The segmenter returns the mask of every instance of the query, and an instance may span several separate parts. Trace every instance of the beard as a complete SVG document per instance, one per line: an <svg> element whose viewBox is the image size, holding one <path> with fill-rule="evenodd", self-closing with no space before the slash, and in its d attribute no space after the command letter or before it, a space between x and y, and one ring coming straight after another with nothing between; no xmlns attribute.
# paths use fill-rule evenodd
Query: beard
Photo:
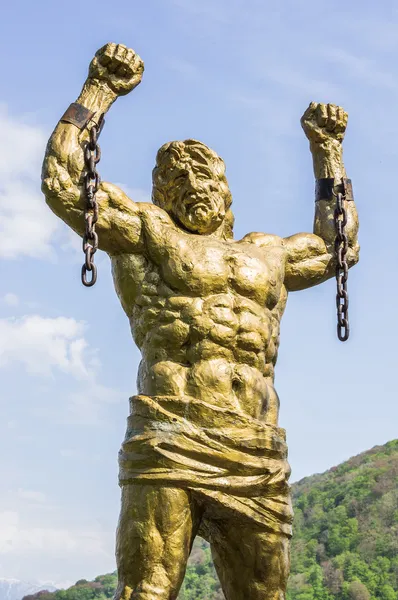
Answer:
<svg viewBox="0 0 398 600"><path fill-rule="evenodd" d="M214 232L222 223L225 217L225 203L224 198L220 193L214 192L206 192L198 191L184 195L183 199L179 200L174 207L173 214L181 224L189 231L202 234L209 234Z"/></svg>

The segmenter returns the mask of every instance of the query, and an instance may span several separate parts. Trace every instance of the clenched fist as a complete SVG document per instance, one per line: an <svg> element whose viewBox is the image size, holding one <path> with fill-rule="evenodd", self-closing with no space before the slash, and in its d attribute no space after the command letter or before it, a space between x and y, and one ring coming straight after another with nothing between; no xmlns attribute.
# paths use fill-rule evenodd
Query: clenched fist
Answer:
<svg viewBox="0 0 398 600"><path fill-rule="evenodd" d="M345 134L348 118L348 114L339 106L331 104L326 104L311 102L301 119L301 124L305 133L311 144L321 144L330 141L336 144L341 144Z"/></svg>
<svg viewBox="0 0 398 600"><path fill-rule="evenodd" d="M144 68L144 64L140 57L132 50L121 44L108 43L97 51L89 67L89 78L105 81L109 86L118 96L127 94L137 86L141 81Z"/></svg>

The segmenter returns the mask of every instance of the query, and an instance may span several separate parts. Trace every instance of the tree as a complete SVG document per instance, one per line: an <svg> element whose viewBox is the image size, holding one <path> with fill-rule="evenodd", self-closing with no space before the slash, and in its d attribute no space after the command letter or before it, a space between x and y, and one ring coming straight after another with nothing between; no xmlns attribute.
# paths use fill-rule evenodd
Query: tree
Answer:
<svg viewBox="0 0 398 600"><path fill-rule="evenodd" d="M394 590L390 585L386 584L381 587L380 592L380 596L381 600L397 600L397 595Z"/></svg>
<svg viewBox="0 0 398 600"><path fill-rule="evenodd" d="M370 594L368 590L364 584L359 581L354 581L349 584L348 590L349 598L351 600L370 600Z"/></svg>
<svg viewBox="0 0 398 600"><path fill-rule="evenodd" d="M324 583L330 593L336 596L340 594L342 590L344 579L341 569L336 569L333 565L331 561L322 564L323 575Z"/></svg>

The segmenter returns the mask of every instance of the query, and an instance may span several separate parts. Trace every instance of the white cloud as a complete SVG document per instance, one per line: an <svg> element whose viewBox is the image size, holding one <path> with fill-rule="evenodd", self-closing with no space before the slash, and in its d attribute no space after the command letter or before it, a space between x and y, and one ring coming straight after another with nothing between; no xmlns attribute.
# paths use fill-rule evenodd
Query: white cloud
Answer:
<svg viewBox="0 0 398 600"><path fill-rule="evenodd" d="M58 369L78 379L90 379L96 360L93 356L93 351L88 349L88 344L82 335L85 328L84 324L72 318L61 317L55 318L46 318L36 315L13 319L0 319L0 367L5 367L13 363L21 363L31 375L50 376L54 369Z"/></svg>
<svg viewBox="0 0 398 600"><path fill-rule="evenodd" d="M18 318L0 319L0 368L5 368L20 364L29 375L55 379L58 371L73 377L74 387L71 380L65 389L57 387L57 402L50 405L39 405L31 407L31 413L49 419L54 423L73 425L99 425L107 422L105 418L104 407L124 401L125 397L118 389L110 388L100 383L97 378L101 365L96 350L90 346L84 335L86 325L70 317L46 318L35 314ZM42 387L43 397L51 396L51 381Z"/></svg>
<svg viewBox="0 0 398 600"><path fill-rule="evenodd" d="M61 528L27 526L22 523L19 513L15 511L2 511L0 515L0 554L16 554L22 559L23 555L39 552L43 555L64 557L76 552L83 556L95 556L100 557L109 556L109 546L102 531L91 529L74 531Z"/></svg>
<svg viewBox="0 0 398 600"><path fill-rule="evenodd" d="M51 252L51 241L58 226L58 222L47 206L37 186L17 180L13 182L3 181L0 185L0 256L9 259L15 259L23 255L38 258L45 258L52 259Z"/></svg>
<svg viewBox="0 0 398 600"><path fill-rule="evenodd" d="M32 501L35 503L42 503L46 502L46 498L47 499L45 494L41 492L32 490L26 490L21 488L17 490L17 494L19 498L25 500Z"/></svg>
<svg viewBox="0 0 398 600"><path fill-rule="evenodd" d="M40 168L45 149L46 137L44 133L39 127L28 124L9 115L5 106L0 104L0 122L2 134L0 148L0 176L2 181L5 179L10 181L22 177L27 177L31 180L40 180Z"/></svg>
<svg viewBox="0 0 398 600"><path fill-rule="evenodd" d="M18 296L12 293L8 293L3 296L2 300L6 305L11 306L16 306L19 304L19 300Z"/></svg>
<svg viewBox="0 0 398 600"><path fill-rule="evenodd" d="M0 257L11 259L23 256L31 256L37 258L52 258L51 249L51 241L59 225L58 220L49 209L40 190L40 184L41 162L44 155L46 136L40 128L26 123L9 115L4 105L0 105L0 128L1 132L0 147Z"/></svg>
<svg viewBox="0 0 398 600"><path fill-rule="evenodd" d="M59 523L43 525L43 513L36 519L27 521L25 513L14 510L0 511L0 570L5 576L32 582L36 581L54 585L61 588L72 586L75 580L84 577L92 578L99 573L109 572L115 568L114 551L114 529L107 529L96 521L83 524L75 520L67 525L61 514Z"/></svg>

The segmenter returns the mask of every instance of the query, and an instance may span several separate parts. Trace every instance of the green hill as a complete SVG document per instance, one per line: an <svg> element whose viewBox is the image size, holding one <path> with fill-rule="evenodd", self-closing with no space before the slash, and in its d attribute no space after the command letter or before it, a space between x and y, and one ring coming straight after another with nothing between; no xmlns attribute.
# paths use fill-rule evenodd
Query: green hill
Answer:
<svg viewBox="0 0 398 600"><path fill-rule="evenodd" d="M304 479L293 486L293 496L295 508L294 537L292 548L292 565L289 589L289 600L367 600L371 599L398 600L398 439L383 446L378 446L353 458L321 475L316 475Z"/></svg>
<svg viewBox="0 0 398 600"><path fill-rule="evenodd" d="M295 514L291 572L289 583L288 600L398 600L398 439L381 446L377 446L320 475L309 476L292 486ZM194 546L179 600L220 600L224 599L211 559L210 550L206 542L197 538ZM41 592L32 596L26 596L24 600L104 600L112 597L116 584L116 573L97 577L93 582L81 580L69 589L51 593Z"/></svg>

